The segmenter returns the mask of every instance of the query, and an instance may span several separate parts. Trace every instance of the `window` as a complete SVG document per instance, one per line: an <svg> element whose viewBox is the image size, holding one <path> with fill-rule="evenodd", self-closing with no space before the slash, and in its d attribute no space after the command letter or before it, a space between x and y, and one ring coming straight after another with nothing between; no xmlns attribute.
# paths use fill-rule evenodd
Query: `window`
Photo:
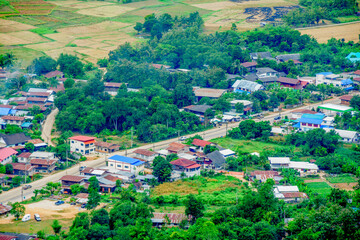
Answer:
<svg viewBox="0 0 360 240"><path fill-rule="evenodd" d="M83 142L82 144L81 142L81 146L84 146Z"/></svg>
<svg viewBox="0 0 360 240"><path fill-rule="evenodd" d="M116 166L119 168L123 167L119 164Z"/></svg>
<svg viewBox="0 0 360 240"><path fill-rule="evenodd" d="M314 124L314 127L318 127L318 124Z"/></svg>
<svg viewBox="0 0 360 240"><path fill-rule="evenodd" d="M305 126L306 126L306 123L303 123L300 125Z"/></svg>
<svg viewBox="0 0 360 240"><path fill-rule="evenodd" d="M129 166L126 166L125 164L124 168L129 169Z"/></svg>
<svg viewBox="0 0 360 240"><path fill-rule="evenodd" d="M309 123L308 122L308 126L313 126L313 124Z"/></svg>
<svg viewBox="0 0 360 240"><path fill-rule="evenodd" d="M72 144L74 144L74 141L71 141Z"/></svg>
<svg viewBox="0 0 360 240"><path fill-rule="evenodd" d="M77 147L76 149L77 153L79 150Z"/></svg>
<svg viewBox="0 0 360 240"><path fill-rule="evenodd" d="M110 166L113 166L113 164L110 164Z"/></svg>

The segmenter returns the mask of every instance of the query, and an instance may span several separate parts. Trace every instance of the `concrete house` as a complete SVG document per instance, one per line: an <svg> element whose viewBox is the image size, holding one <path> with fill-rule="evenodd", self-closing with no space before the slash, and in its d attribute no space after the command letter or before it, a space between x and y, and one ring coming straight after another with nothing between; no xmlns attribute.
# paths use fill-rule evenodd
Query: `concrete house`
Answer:
<svg viewBox="0 0 360 240"><path fill-rule="evenodd" d="M224 156L217 150L215 151L210 153L205 156L209 159L210 163L207 167L208 168L213 169L220 170L225 168L226 160Z"/></svg>
<svg viewBox="0 0 360 240"><path fill-rule="evenodd" d="M35 168L29 164L23 163L11 163L11 164L13 167L14 175L24 176L28 176L30 177L34 175L35 173Z"/></svg>
<svg viewBox="0 0 360 240"><path fill-rule="evenodd" d="M105 153L111 153L117 151L119 151L120 147L120 145L107 142L97 142L99 141L95 142L95 150L96 152Z"/></svg>
<svg viewBox="0 0 360 240"><path fill-rule="evenodd" d="M32 153L30 152L24 152L17 156L18 158L18 162L21 163L26 163L30 161L30 157Z"/></svg>
<svg viewBox="0 0 360 240"><path fill-rule="evenodd" d="M83 155L89 155L94 153L95 151L95 139L94 137L80 136L69 137L70 143L70 151L73 152L79 153Z"/></svg>
<svg viewBox="0 0 360 240"><path fill-rule="evenodd" d="M56 160L42 159L31 159L30 162L31 166L33 166L34 167L36 172L41 173L50 173L54 171L56 167Z"/></svg>
<svg viewBox="0 0 360 240"><path fill-rule="evenodd" d="M221 97L226 91L227 90L221 89L203 88L196 88L194 89L195 97L195 101L197 102L201 100L201 98L206 97L212 99L217 99Z"/></svg>
<svg viewBox="0 0 360 240"><path fill-rule="evenodd" d="M4 165L8 163L11 163L12 162L12 158L14 155L15 157L18 152L11 148L5 147L7 148L1 148L0 151L0 163Z"/></svg>
<svg viewBox="0 0 360 240"><path fill-rule="evenodd" d="M114 155L109 158L108 157L107 164L110 169L114 169L124 171L130 172L136 175L140 174L138 173L144 171L144 168L145 162L140 160L128 157L118 155Z"/></svg>
<svg viewBox="0 0 360 240"><path fill-rule="evenodd" d="M255 82L246 80L236 80L234 84L232 86L233 92L242 93L247 93L249 94L255 92L255 91L264 90L264 86Z"/></svg>
<svg viewBox="0 0 360 240"><path fill-rule="evenodd" d="M176 175L181 175L181 173L183 173L188 177L194 176L196 175L200 175L200 165L193 161L181 158L180 158L169 163L173 165L173 173Z"/></svg>
<svg viewBox="0 0 360 240"><path fill-rule="evenodd" d="M20 126L25 122L25 117L11 116L7 115L9 116L2 116L1 118L6 125L8 124Z"/></svg>
<svg viewBox="0 0 360 240"><path fill-rule="evenodd" d="M55 153L53 152L46 152L36 151L31 154L29 158L32 159L38 159L49 160L53 160L57 157L55 157Z"/></svg>
<svg viewBox="0 0 360 240"><path fill-rule="evenodd" d="M135 157L145 161L148 162L152 162L156 156L160 155L152 151L144 149L138 149L133 152L134 154L135 152Z"/></svg>
<svg viewBox="0 0 360 240"><path fill-rule="evenodd" d="M314 174L318 174L317 173L319 169L317 165L312 163L306 162L300 162L290 161L290 158L286 157L269 157L268 160L270 161L271 169L275 170L283 168L289 168L297 170L300 174L300 176L310 175Z"/></svg>

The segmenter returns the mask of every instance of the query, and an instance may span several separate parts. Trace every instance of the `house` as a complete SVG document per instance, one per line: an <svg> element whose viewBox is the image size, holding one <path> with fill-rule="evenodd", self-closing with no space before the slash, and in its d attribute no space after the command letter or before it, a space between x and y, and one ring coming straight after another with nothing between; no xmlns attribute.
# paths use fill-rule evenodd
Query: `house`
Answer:
<svg viewBox="0 0 360 240"><path fill-rule="evenodd" d="M17 240L20 238L18 236L8 235L4 234L0 234L0 240Z"/></svg>
<svg viewBox="0 0 360 240"><path fill-rule="evenodd" d="M28 97L26 100L27 103L30 104L35 104L44 105L47 101L47 99L46 98L36 97Z"/></svg>
<svg viewBox="0 0 360 240"><path fill-rule="evenodd" d="M88 201L89 194L87 193L79 193L75 196L76 202L76 203L81 204L86 204Z"/></svg>
<svg viewBox="0 0 360 240"><path fill-rule="evenodd" d="M193 161L181 158L180 158L169 163L172 165L173 165L173 171L175 174L173 175L177 175L181 176L181 173L183 173L188 177L194 176L196 175L200 175L200 165Z"/></svg>
<svg viewBox="0 0 360 240"><path fill-rule="evenodd" d="M279 62L286 62L290 60L294 61L295 64L295 61L299 62L300 60L300 54L296 53L298 54L289 54L279 55L274 58Z"/></svg>
<svg viewBox="0 0 360 240"><path fill-rule="evenodd" d="M36 172L41 173L50 173L54 171L56 167L56 160L42 159L31 159L30 162L31 166L33 166L34 167Z"/></svg>
<svg viewBox="0 0 360 240"><path fill-rule="evenodd" d="M220 170L225 168L226 160L224 156L217 150L206 155L206 156L210 161L211 163L206 167L212 169Z"/></svg>
<svg viewBox="0 0 360 240"><path fill-rule="evenodd" d="M12 207L9 205L1 204L0 202L0 215L3 215L9 213L11 211Z"/></svg>
<svg viewBox="0 0 360 240"><path fill-rule="evenodd" d="M225 158L229 157L236 156L236 153L233 151L229 149L224 149L219 151Z"/></svg>
<svg viewBox="0 0 360 240"><path fill-rule="evenodd" d="M317 174L317 173L319 169L317 165L312 163L306 162L300 162L290 161L290 158L286 157L269 157L270 165L271 165L271 169L275 170L283 168L290 168L296 170L300 173L300 176L310 175L313 174Z"/></svg>
<svg viewBox="0 0 360 240"><path fill-rule="evenodd" d="M288 167L290 163L290 158L288 157L269 157L268 160L270 161L271 169L275 169L288 168Z"/></svg>
<svg viewBox="0 0 360 240"><path fill-rule="evenodd" d="M347 59L353 63L359 62L360 60L360 52L356 52L355 54L355 52L351 52L350 54L346 56L346 60Z"/></svg>
<svg viewBox="0 0 360 240"><path fill-rule="evenodd" d="M23 163L11 163L11 164L13 167L14 175L25 176L33 176L35 173L35 168L29 164Z"/></svg>
<svg viewBox="0 0 360 240"><path fill-rule="evenodd" d="M253 102L246 100L234 100L230 101L231 106L231 110L232 112L236 112L236 104L243 104L243 112L238 114L242 114L246 115L248 113L252 111Z"/></svg>
<svg viewBox="0 0 360 240"><path fill-rule="evenodd" d="M249 178L253 181L257 180L261 183L266 182L267 179L273 179L277 185L283 177L281 177L279 172L278 171L274 171L268 170L270 171L255 171L251 172Z"/></svg>
<svg viewBox="0 0 360 240"><path fill-rule="evenodd" d="M353 82L352 80L348 78L344 78L340 75L338 74L334 74L331 72L322 72L317 74L316 75L316 85L323 84L327 85L331 85L342 88L343 89L347 91L352 90L353 88Z"/></svg>
<svg viewBox="0 0 360 240"><path fill-rule="evenodd" d="M105 87L104 91L110 94L111 95L116 95L119 89L124 83L109 82L105 82L104 85Z"/></svg>
<svg viewBox="0 0 360 240"><path fill-rule="evenodd" d="M6 116L11 114L12 106L11 108L5 107L0 107L0 116Z"/></svg>
<svg viewBox="0 0 360 240"><path fill-rule="evenodd" d="M191 219L191 217L184 214L176 213L153 213L153 217L151 219L153 226L156 227L160 228L164 226L165 224L169 227L179 226L181 222L185 221L189 222Z"/></svg>
<svg viewBox="0 0 360 240"><path fill-rule="evenodd" d="M73 152L79 153L83 155L87 155L92 154L95 152L95 139L94 137L80 136L69 137L70 143L70 151Z"/></svg>
<svg viewBox="0 0 360 240"><path fill-rule="evenodd" d="M62 187L64 191L64 193L68 193L71 194L71 189L70 187L75 184L84 185L85 183L85 177L72 175L66 175L60 178L60 179Z"/></svg>
<svg viewBox="0 0 360 240"><path fill-rule="evenodd" d="M26 142L34 144L34 148L35 146L34 150L37 151L41 149L43 149L47 147L47 142L46 144L43 140L39 139L33 139L29 140Z"/></svg>
<svg viewBox="0 0 360 240"><path fill-rule="evenodd" d="M171 66L160 64L151 64L154 68L159 69L166 69L166 70L171 68Z"/></svg>
<svg viewBox="0 0 360 240"><path fill-rule="evenodd" d="M311 130L317 128L321 128L325 117L325 115L320 113L316 113L318 114L303 114L300 119L296 120L299 122L292 127L297 128L298 128L302 131L306 131Z"/></svg>
<svg viewBox="0 0 360 240"><path fill-rule="evenodd" d="M189 146L181 143L175 142L171 143L170 143L168 148L166 150L170 153L177 153L175 154L185 153L189 151Z"/></svg>
<svg viewBox="0 0 360 240"><path fill-rule="evenodd" d="M1 119L5 122L3 123L8 124L20 126L25 122L25 117L13 116L9 116L9 115L7 116L2 116Z"/></svg>
<svg viewBox="0 0 360 240"><path fill-rule="evenodd" d="M18 158L18 162L21 163L26 163L30 161L30 157L32 153L30 152L22 152L21 154L17 156Z"/></svg>
<svg viewBox="0 0 360 240"><path fill-rule="evenodd" d="M145 162L140 160L123 156L117 155L115 155L108 158L107 163L109 168L130 172L136 175L140 174L138 173L144 171L144 168Z"/></svg>
<svg viewBox="0 0 360 240"><path fill-rule="evenodd" d="M306 193L299 192L299 190L297 186L276 186L274 189L274 194L275 198L283 200L286 202L290 203L294 202L298 202L308 198L308 195L307 197Z"/></svg>
<svg viewBox="0 0 360 240"><path fill-rule="evenodd" d="M300 80L298 79L289 78L285 77L279 77L277 80L277 82L281 84L282 86L291 88L296 89L302 89L302 85Z"/></svg>
<svg viewBox="0 0 360 240"><path fill-rule="evenodd" d="M234 84L232 86L233 92L242 93L247 93L249 94L255 92L255 91L264 90L264 88L262 85L252 81L244 80L236 80Z"/></svg>
<svg viewBox="0 0 360 240"><path fill-rule="evenodd" d="M44 77L49 79L50 78L63 78L64 76L63 72L56 70L55 71L49 72L48 73L44 75Z"/></svg>
<svg viewBox="0 0 360 240"><path fill-rule="evenodd" d="M341 100L341 104L344 105L345 105L349 106L350 104L350 102L353 96L351 95L344 95L339 98Z"/></svg>
<svg viewBox="0 0 360 240"><path fill-rule="evenodd" d="M55 157L55 152L45 152L35 151L37 152L34 152L30 155L30 159L43 159L48 160L57 158Z"/></svg>
<svg viewBox="0 0 360 240"><path fill-rule="evenodd" d="M144 149L138 149L133 152L134 154L135 152L135 157L145 161L148 162L152 162L157 155L158 157L158 154L152 151Z"/></svg>
<svg viewBox="0 0 360 240"><path fill-rule="evenodd" d="M59 83L56 87L50 87L49 89L55 92L56 93L65 91L65 88L63 83Z"/></svg>
<svg viewBox="0 0 360 240"><path fill-rule="evenodd" d="M2 134L0 134L0 146L5 146L12 147L21 145L23 146L29 140L31 140L31 138L27 136L23 133L17 133L8 135Z"/></svg>
<svg viewBox="0 0 360 240"><path fill-rule="evenodd" d="M301 118L303 114L317 114L317 112L311 110L305 109L295 109L297 110L293 110L291 113L291 119L297 119Z"/></svg>
<svg viewBox="0 0 360 240"><path fill-rule="evenodd" d="M1 148L0 151L0 163L4 165L8 163L11 163L12 162L12 158L14 155L15 157L18 152L11 148L5 147L6 148Z"/></svg>
<svg viewBox="0 0 360 240"><path fill-rule="evenodd" d="M245 68L250 72L254 71L256 69L257 63L255 62L243 62L245 63L241 63L240 65Z"/></svg>
<svg viewBox="0 0 360 240"><path fill-rule="evenodd" d="M341 138L340 141L347 143L359 143L360 137L358 132L354 131L343 130L337 129L332 129L326 128L324 129L326 132L330 132L332 130L336 132Z"/></svg>
<svg viewBox="0 0 360 240"><path fill-rule="evenodd" d="M206 97L212 99L217 99L221 97L221 96L227 91L223 89L219 89L203 88L195 88L194 92L195 94L195 101L197 102L201 100L201 98Z"/></svg>
<svg viewBox="0 0 360 240"><path fill-rule="evenodd" d="M203 151L205 147L205 146L209 145L213 145L213 143L209 142L204 140L198 139L195 138L192 143L192 145L197 146L195 147L199 148L199 150Z"/></svg>
<svg viewBox="0 0 360 240"><path fill-rule="evenodd" d="M107 153L112 153L116 151L119 151L120 147L120 145L107 142L96 141L95 144L95 150L96 152Z"/></svg>
<svg viewBox="0 0 360 240"><path fill-rule="evenodd" d="M100 169L88 168L83 169L85 170L80 171L80 174L82 174L86 176L92 176L101 177L108 173L107 172L105 169Z"/></svg>
<svg viewBox="0 0 360 240"><path fill-rule="evenodd" d="M277 77L278 73L276 70L266 67L262 68L257 68L256 70L256 74L259 79L267 77Z"/></svg>
<svg viewBox="0 0 360 240"><path fill-rule="evenodd" d="M199 117L200 121L205 121L205 119L204 115L207 109L212 109L212 106L208 105L190 105L185 107L184 106L184 111L193 113Z"/></svg>
<svg viewBox="0 0 360 240"><path fill-rule="evenodd" d="M250 58L254 61L258 60L259 59L274 59L271 54L270 52L252 52L254 53L250 53Z"/></svg>

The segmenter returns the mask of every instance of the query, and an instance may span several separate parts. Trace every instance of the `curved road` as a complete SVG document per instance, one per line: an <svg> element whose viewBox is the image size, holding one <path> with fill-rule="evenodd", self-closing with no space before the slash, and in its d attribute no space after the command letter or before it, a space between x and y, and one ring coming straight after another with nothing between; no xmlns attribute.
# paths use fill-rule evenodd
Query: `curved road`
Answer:
<svg viewBox="0 0 360 240"><path fill-rule="evenodd" d="M47 117L43 124L42 128L42 132L41 136L48 145L55 146L52 142L51 139L51 131L53 127L55 120L55 118L59 111L56 107L55 109L51 111L51 112Z"/></svg>
<svg viewBox="0 0 360 240"><path fill-rule="evenodd" d="M68 174L70 175L79 174L79 165L76 165L71 168L58 172L54 173L34 182L31 182L32 188L23 191L23 195L25 198L29 198L34 195L33 192L36 189L40 189L45 186L47 182L57 182L63 176ZM208 140L226 135L226 127L224 124L223 126L202 132L187 135L187 137L191 137L197 134L201 135L205 140ZM16 188L6 192L3 192L0 196L0 202L3 203L21 201L21 188ZM132 149L128 151L128 155L132 155L132 152L137 149L150 149L157 150L165 148L169 143L174 142L179 140L175 138L156 143L150 144L140 147ZM104 165L106 156L102 155L97 159L90 161L80 163L89 167L98 167ZM289 115L296 109L308 109L315 108L323 103L316 103L297 108L284 111L280 112L282 116ZM280 113L271 113L271 114L261 119L257 119L254 121L273 121L274 116L278 116ZM337 104L341 102L338 97L324 101L324 103L332 103ZM239 122L229 123L228 126L228 130L238 126ZM125 151L120 151L110 154L112 155L117 154L121 155L125 155ZM55 110L48 116L52 115L54 119L56 114ZM49 120L49 124L47 127L51 126ZM51 134L51 127L50 132Z"/></svg>

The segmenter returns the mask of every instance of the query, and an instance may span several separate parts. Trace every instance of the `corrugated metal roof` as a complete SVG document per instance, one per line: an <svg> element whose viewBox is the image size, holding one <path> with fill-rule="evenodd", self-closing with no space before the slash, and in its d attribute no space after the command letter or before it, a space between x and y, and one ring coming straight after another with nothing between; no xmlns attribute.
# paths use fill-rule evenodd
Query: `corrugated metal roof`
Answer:
<svg viewBox="0 0 360 240"><path fill-rule="evenodd" d="M109 158L109 160L113 160L123 162L131 164L129 165L138 166L143 164L146 163L137 159L127 157L118 155L114 155Z"/></svg>

